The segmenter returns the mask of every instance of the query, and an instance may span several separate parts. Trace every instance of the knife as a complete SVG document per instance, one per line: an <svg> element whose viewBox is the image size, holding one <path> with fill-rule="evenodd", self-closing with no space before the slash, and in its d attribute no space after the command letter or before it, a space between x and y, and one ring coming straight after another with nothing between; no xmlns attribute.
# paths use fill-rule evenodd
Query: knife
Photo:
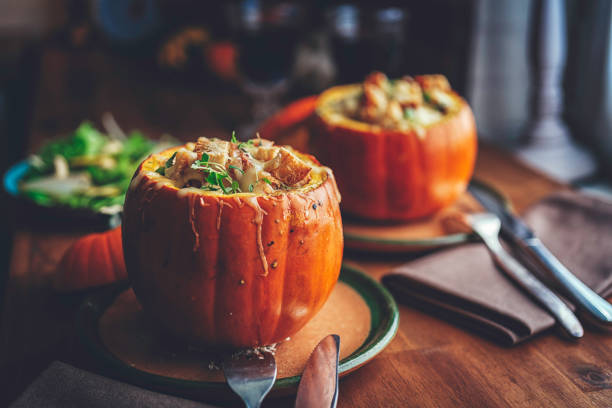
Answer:
<svg viewBox="0 0 612 408"><path fill-rule="evenodd" d="M315 348L308 360L300 381L298 389L295 408L335 408L337 403L338 395L338 371L340 340L338 335L333 334L325 337Z"/></svg>
<svg viewBox="0 0 612 408"><path fill-rule="evenodd" d="M501 231L501 236L515 246L519 253L539 267L549 272L553 277L565 290L571 299L589 314L595 322L605 327L612 327L612 305L592 290L568 270L546 247L535 235L531 229L517 216L513 214L504 201L499 195L478 183L471 182L467 191L487 210L497 215L500 219L502 224Z"/></svg>

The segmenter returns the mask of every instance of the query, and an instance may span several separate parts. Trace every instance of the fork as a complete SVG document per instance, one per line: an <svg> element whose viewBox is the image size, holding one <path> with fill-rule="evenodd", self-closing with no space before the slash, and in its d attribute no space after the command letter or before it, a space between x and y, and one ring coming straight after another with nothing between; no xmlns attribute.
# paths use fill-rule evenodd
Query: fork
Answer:
<svg viewBox="0 0 612 408"><path fill-rule="evenodd" d="M570 337L577 339L583 336L583 327L569 307L554 293L525 268L503 248L498 238L501 225L500 219L492 213L481 213L477 214L464 215L465 221L480 238L488 249L494 261L504 272L524 289L552 314Z"/></svg>
<svg viewBox="0 0 612 408"><path fill-rule="evenodd" d="M262 352L261 356L250 354L229 355L223 362L223 371L227 382L229 386L242 400L247 408L259 408L263 400L272 387L276 379L277 371L275 360L273 355L268 352Z"/></svg>

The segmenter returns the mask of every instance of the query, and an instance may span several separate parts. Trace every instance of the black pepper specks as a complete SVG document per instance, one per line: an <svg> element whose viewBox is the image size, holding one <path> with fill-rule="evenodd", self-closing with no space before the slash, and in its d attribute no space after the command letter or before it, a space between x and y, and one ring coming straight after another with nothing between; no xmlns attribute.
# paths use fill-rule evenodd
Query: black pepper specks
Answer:
<svg viewBox="0 0 612 408"><path fill-rule="evenodd" d="M270 247L270 246L274 245L275 242L273 241L271 241L267 243L267 246Z"/></svg>
<svg viewBox="0 0 612 408"><path fill-rule="evenodd" d="M294 229L290 229L290 231L288 232L293 233L294 231Z"/></svg>
<svg viewBox="0 0 612 408"><path fill-rule="evenodd" d="M270 265L271 268L275 269L278 265L278 261L276 260L274 260Z"/></svg>
<svg viewBox="0 0 612 408"><path fill-rule="evenodd" d="M317 204L315 203L316 204L312 204L312 207L315 211L317 208Z"/></svg>

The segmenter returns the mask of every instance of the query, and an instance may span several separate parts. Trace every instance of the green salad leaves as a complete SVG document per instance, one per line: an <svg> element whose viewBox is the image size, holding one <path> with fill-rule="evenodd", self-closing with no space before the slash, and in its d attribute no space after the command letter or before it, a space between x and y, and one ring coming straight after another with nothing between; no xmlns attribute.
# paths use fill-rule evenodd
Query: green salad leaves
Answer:
<svg viewBox="0 0 612 408"><path fill-rule="evenodd" d="M140 162L148 155L171 145L168 143L151 141L138 131L133 131L123 138L108 135L95 128L90 122L83 122L74 132L64 139L50 142L41 148L40 152L30 158L30 169L20 184L20 192L37 203L46 206L63 205L75 208L87 208L97 212L105 212L112 213L120 211L132 176Z"/></svg>

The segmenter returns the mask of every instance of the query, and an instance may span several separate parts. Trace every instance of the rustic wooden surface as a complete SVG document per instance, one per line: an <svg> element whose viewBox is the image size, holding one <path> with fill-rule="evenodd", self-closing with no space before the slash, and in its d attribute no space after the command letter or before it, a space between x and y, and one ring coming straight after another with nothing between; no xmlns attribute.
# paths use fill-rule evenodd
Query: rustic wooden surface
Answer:
<svg viewBox="0 0 612 408"><path fill-rule="evenodd" d="M589 330L579 343L569 343L551 331L515 348L504 348L445 322L405 306L400 306L400 330L390 346L368 365L350 375L341 382L339 404L345 407L388 407L411 406L452 407L508 406L553 407L612 406L612 335ZM141 66L120 57L106 58L99 52L72 54L56 50L47 50L43 57L28 146L29 152L37 149L48 137L71 130L84 118L99 119L103 112L113 112L118 122L127 129L138 128L154 136L169 132L181 139L191 139L199 135L226 136L235 122L245 117L249 106L234 88L208 91L204 84L195 87L169 81L158 82L154 74L140 71ZM73 315L78 298L61 298L51 292L50 282L55 266L64 250L78 237L91 230L81 225L60 226L22 214L18 207L10 209L7 221L15 229L9 279L0 322L0 406L12 401L52 360L60 359L92 371L96 366L79 347L73 332ZM504 191L519 211L546 195L564 187L522 166L502 152L482 147L475 175ZM346 258L377 278L387 270L408 260L411 256L375 256L348 252ZM270 401L266 406L291 406L292 400Z"/></svg>

